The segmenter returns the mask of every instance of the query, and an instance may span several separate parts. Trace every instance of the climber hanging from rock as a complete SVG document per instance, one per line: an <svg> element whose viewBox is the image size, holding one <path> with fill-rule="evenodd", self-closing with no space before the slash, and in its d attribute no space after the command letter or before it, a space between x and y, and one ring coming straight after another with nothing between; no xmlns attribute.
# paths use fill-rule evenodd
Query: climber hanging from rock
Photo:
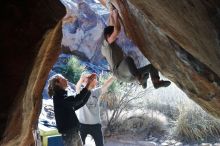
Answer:
<svg viewBox="0 0 220 146"><path fill-rule="evenodd" d="M128 82L138 81L142 86L144 88L148 87L147 86L147 80L149 77L149 73L151 77L151 78L154 88L166 87L170 85L171 81L166 81L160 80L159 74L156 68L153 67L152 64L147 65L138 69L137 68L132 57L125 55L120 47L116 42L118 36L121 30L121 25L119 21L119 16L118 12L114 7L112 4L108 4L108 5L110 12L109 20L109 24L108 26L104 28L104 36L103 43L101 49L101 51L103 55L106 59L109 64L110 68L111 71L116 78L121 81Z"/></svg>

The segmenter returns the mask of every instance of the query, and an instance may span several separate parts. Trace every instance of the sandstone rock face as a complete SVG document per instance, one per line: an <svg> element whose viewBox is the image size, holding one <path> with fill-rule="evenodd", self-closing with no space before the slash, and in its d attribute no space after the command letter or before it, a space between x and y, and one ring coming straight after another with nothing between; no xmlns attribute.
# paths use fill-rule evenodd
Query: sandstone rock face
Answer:
<svg viewBox="0 0 220 146"><path fill-rule="evenodd" d="M204 1L198 0L188 0L186 1L182 0L176 1L167 0L169 1L157 0L152 1L132 0L113 0L114 5L119 11L128 36L132 39L142 52L159 71L174 82L192 99L213 115L220 118L220 51L219 40L220 12L219 14L220 2L217 0Z"/></svg>
<svg viewBox="0 0 220 146"><path fill-rule="evenodd" d="M2 2L1 15L1 24L0 31L2 36L0 47L3 50L0 57L2 70L1 73L1 92L2 90L0 101L0 145L16 146L20 145L25 146L33 145L32 130L35 127L41 105L41 93L48 74L60 51L60 47L62 34L61 29L61 22L59 22L65 14L65 8L59 1L43 0L31 0L19 1L14 0Z"/></svg>

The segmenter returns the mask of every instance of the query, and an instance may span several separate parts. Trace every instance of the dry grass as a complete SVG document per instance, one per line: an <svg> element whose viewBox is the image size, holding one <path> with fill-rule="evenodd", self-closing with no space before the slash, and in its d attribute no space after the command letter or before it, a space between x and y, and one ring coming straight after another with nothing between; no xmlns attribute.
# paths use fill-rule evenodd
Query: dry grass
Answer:
<svg viewBox="0 0 220 146"><path fill-rule="evenodd" d="M118 127L118 132L122 134L124 133L137 134L144 133L145 136L149 136L149 135L157 137L159 137L165 134L166 132L166 128L167 122L165 118L161 114L157 113L153 113L149 114L135 115L125 118L125 119L120 121L120 123ZM132 113L134 113L133 111Z"/></svg>
<svg viewBox="0 0 220 146"><path fill-rule="evenodd" d="M148 88L144 93L143 90L135 88L134 92L129 92L128 97L123 97L123 104L119 104L115 101L120 101L121 98L115 97L113 101L114 105L109 111L112 112L117 107L120 112L120 110L123 109L116 117L117 120L114 119L111 125L112 132L115 132L119 134L129 133L138 135L138 133L142 133L144 132L146 136L150 135L158 137L158 136L162 136L182 141L187 143L200 142L217 142L220 136L220 120L215 118L208 114L176 87L172 84L171 87L157 90L153 90L152 88ZM164 116L159 116L166 120L161 120L161 118L153 116L151 116L155 114ZM138 115L134 111L137 109L141 109ZM137 97L131 102L126 102L135 97ZM159 95L151 92L159 92ZM117 90L121 90L118 87ZM139 91L142 94L138 94Z"/></svg>
<svg viewBox="0 0 220 146"><path fill-rule="evenodd" d="M190 142L195 142L210 141L214 141L218 139L220 135L220 120L213 117L200 108L199 106L192 102L185 103L180 109L180 113L177 120L176 121L174 129L172 134L183 141Z"/></svg>

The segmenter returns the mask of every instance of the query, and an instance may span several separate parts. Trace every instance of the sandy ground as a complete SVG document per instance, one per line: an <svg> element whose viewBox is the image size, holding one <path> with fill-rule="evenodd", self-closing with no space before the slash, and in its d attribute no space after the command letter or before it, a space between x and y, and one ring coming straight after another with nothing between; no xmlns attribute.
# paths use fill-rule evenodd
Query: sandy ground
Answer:
<svg viewBox="0 0 220 146"><path fill-rule="evenodd" d="M105 141L104 145L107 146L141 146L141 145L136 143L135 141L133 142L129 141L131 142L129 142L125 140L119 140L111 138L106 138ZM88 136L87 136L86 140L86 144L83 146L95 146L95 142L94 141L91 137L90 135Z"/></svg>

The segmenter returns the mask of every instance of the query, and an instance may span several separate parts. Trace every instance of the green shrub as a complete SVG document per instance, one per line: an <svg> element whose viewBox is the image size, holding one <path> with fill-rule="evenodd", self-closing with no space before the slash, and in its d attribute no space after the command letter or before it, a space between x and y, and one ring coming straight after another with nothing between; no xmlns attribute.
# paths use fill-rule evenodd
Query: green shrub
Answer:
<svg viewBox="0 0 220 146"><path fill-rule="evenodd" d="M79 61L76 57L71 57L68 61L68 62L65 68L63 68L63 72L62 72L65 77L71 82L75 84L77 83L80 78L80 77L83 71L84 73L85 69L85 66L81 65Z"/></svg>

